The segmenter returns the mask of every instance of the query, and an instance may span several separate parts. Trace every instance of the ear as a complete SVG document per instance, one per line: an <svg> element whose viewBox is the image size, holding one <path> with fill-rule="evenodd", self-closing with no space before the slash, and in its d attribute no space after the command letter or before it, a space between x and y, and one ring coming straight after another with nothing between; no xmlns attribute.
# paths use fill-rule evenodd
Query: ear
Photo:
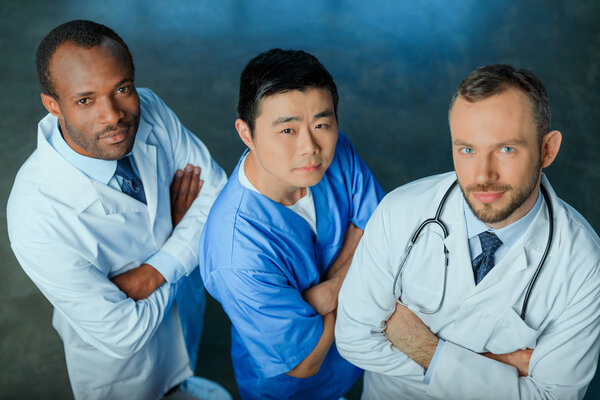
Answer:
<svg viewBox="0 0 600 400"><path fill-rule="evenodd" d="M543 137L541 153L542 161L541 159L542 168L545 168L552 164L557 155L559 151L562 140L562 136L560 132L555 130L548 133Z"/></svg>
<svg viewBox="0 0 600 400"><path fill-rule="evenodd" d="M49 113L57 117L61 117L61 112L57 100L53 97L49 95L42 93L41 96L42 103Z"/></svg>
<svg viewBox="0 0 600 400"><path fill-rule="evenodd" d="M252 138L251 131L248 124L243 120L238 118L235 122L235 127L241 139L248 148L252 150L254 146Z"/></svg>

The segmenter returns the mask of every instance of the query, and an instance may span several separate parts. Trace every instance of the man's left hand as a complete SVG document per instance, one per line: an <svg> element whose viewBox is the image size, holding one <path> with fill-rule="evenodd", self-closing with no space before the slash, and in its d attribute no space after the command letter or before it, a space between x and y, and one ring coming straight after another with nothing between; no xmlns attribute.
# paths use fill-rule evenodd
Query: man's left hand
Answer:
<svg viewBox="0 0 600 400"><path fill-rule="evenodd" d="M138 267L116 276L111 279L114 284L129 297L136 301L147 298L153 291L165 282L164 278L158 271L148 264L143 264Z"/></svg>
<svg viewBox="0 0 600 400"><path fill-rule="evenodd" d="M200 192L203 185L204 181L200 179L201 169L200 167L187 164L184 170L177 170L173 178L170 188L171 210L173 228L174 226L175 228L182 219Z"/></svg>
<svg viewBox="0 0 600 400"><path fill-rule="evenodd" d="M392 345L400 350L417 363L427 369L436 349L439 340L419 318L405 306L397 304L394 313L391 315L386 324L385 332Z"/></svg>

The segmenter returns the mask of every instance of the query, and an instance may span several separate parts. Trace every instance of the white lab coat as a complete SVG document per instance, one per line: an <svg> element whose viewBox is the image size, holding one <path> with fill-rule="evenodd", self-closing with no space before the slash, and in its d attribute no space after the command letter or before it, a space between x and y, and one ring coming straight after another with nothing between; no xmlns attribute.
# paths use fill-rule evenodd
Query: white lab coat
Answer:
<svg viewBox="0 0 600 400"><path fill-rule="evenodd" d="M90 178L66 161L47 141L57 126L57 118L49 115L39 122L38 147L19 171L8 203L8 229L11 245L22 267L54 307L53 325L63 340L69 376L75 397L85 399L155 399L193 373L201 331L204 293L197 267L197 247L200 234L210 208L226 180L225 172L213 161L206 147L182 125L170 109L151 90L139 89L141 104L141 119L132 153L144 187L147 206L121 192ZM168 281L146 299L135 302L118 289L109 279L145 262L160 250L165 253L156 261ZM176 168L183 168L188 162L201 167L204 184L199 196L174 231L171 222L169 186ZM178 305L171 307L176 297Z"/></svg>
<svg viewBox="0 0 600 400"><path fill-rule="evenodd" d="M385 323L394 310L396 304L392 292L393 278L410 237L424 219L433 217L443 195L455 178L454 172L420 180L399 188L386 196L369 221L341 290L335 334L339 352L350 361L367 370L363 399L562 399L581 399L595 371L598 360L600 324L600 240L580 214L557 197L544 176L543 183L548 190L554 210L555 231L552 247L530 297L525 323L519 317L526 287L543 253L548 238L548 215L545 203L526 232L478 285L474 284L460 190L456 187L449 197L441 217L450 231L445 243L450 253L445 299L441 309L434 315L417 314L433 333L446 341L433 368L430 384L423 383L425 370L391 345L384 334ZM439 303L443 279L443 261L441 240L431 230L416 243L402 276L403 302L431 309ZM525 348L535 348L530 360L528 377L519 377L516 368L481 356L483 352L506 353Z"/></svg>

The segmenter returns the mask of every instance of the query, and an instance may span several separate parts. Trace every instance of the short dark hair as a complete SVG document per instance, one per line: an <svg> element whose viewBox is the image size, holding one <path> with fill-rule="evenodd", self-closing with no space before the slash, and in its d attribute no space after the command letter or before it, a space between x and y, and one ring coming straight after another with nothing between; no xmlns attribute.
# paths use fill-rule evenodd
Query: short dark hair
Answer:
<svg viewBox="0 0 600 400"><path fill-rule="evenodd" d="M335 114L337 119L338 92L333 78L316 57L301 50L284 50L276 48L260 54L249 61L241 74L238 104L238 117L243 120L249 125L251 132L254 128L255 121L258 115L260 101L265 97L284 92L295 90L303 90L310 87L315 87L328 90L332 96Z"/></svg>
<svg viewBox="0 0 600 400"><path fill-rule="evenodd" d="M51 58L59 46L64 43L69 42L83 48L88 49L99 45L104 37L112 39L121 45L125 51L129 61L132 73L132 80L134 75L134 65L132 56L125 42L111 29L101 24L87 20L73 20L60 25L52 30L43 38L38 47L36 53L36 65L38 77L42 93L58 98L52 83L49 67Z"/></svg>
<svg viewBox="0 0 600 400"><path fill-rule="evenodd" d="M537 127L538 138L540 145L544 135L550 131L551 114L549 97L545 88L541 81L531 72L525 69L521 69L517 70L512 66L504 64L496 64L477 68L464 79L455 92L450 105L450 112L458 96L469 102L473 103L503 92L510 88L515 88L520 90L526 94L530 101L532 106L532 111Z"/></svg>

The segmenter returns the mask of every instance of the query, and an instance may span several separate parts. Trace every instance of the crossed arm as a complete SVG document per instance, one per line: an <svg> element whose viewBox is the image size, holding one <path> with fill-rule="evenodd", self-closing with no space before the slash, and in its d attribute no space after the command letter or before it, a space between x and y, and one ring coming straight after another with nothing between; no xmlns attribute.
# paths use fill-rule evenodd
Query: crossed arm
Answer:
<svg viewBox="0 0 600 400"><path fill-rule="evenodd" d="M323 318L323 332L320 339L314 349L303 361L286 374L294 377L303 378L314 375L318 372L321 365L333 342L338 294L351 262L357 246L364 231L350 223L345 235L343 244L337 257L329 269L325 277L324 281L304 291L303 296L304 300L314 308Z"/></svg>
<svg viewBox="0 0 600 400"><path fill-rule="evenodd" d="M200 192L204 181L200 179L201 169L200 167L188 164L184 170L178 169L174 176L170 187L171 209L171 214L173 229L177 226ZM152 265L144 263L138 267L116 276L110 280L129 297L136 301L147 298L153 292L166 281L162 274L155 269Z"/></svg>
<svg viewBox="0 0 600 400"><path fill-rule="evenodd" d="M385 331L387 337L394 347L398 348L414 361L426 369L428 369L437 347L439 340L420 319L405 306L397 304L394 312L387 321ZM499 361L517 368L520 376L528 376L529 363L533 350L531 349L525 349L506 354L501 354L483 353L484 356Z"/></svg>

